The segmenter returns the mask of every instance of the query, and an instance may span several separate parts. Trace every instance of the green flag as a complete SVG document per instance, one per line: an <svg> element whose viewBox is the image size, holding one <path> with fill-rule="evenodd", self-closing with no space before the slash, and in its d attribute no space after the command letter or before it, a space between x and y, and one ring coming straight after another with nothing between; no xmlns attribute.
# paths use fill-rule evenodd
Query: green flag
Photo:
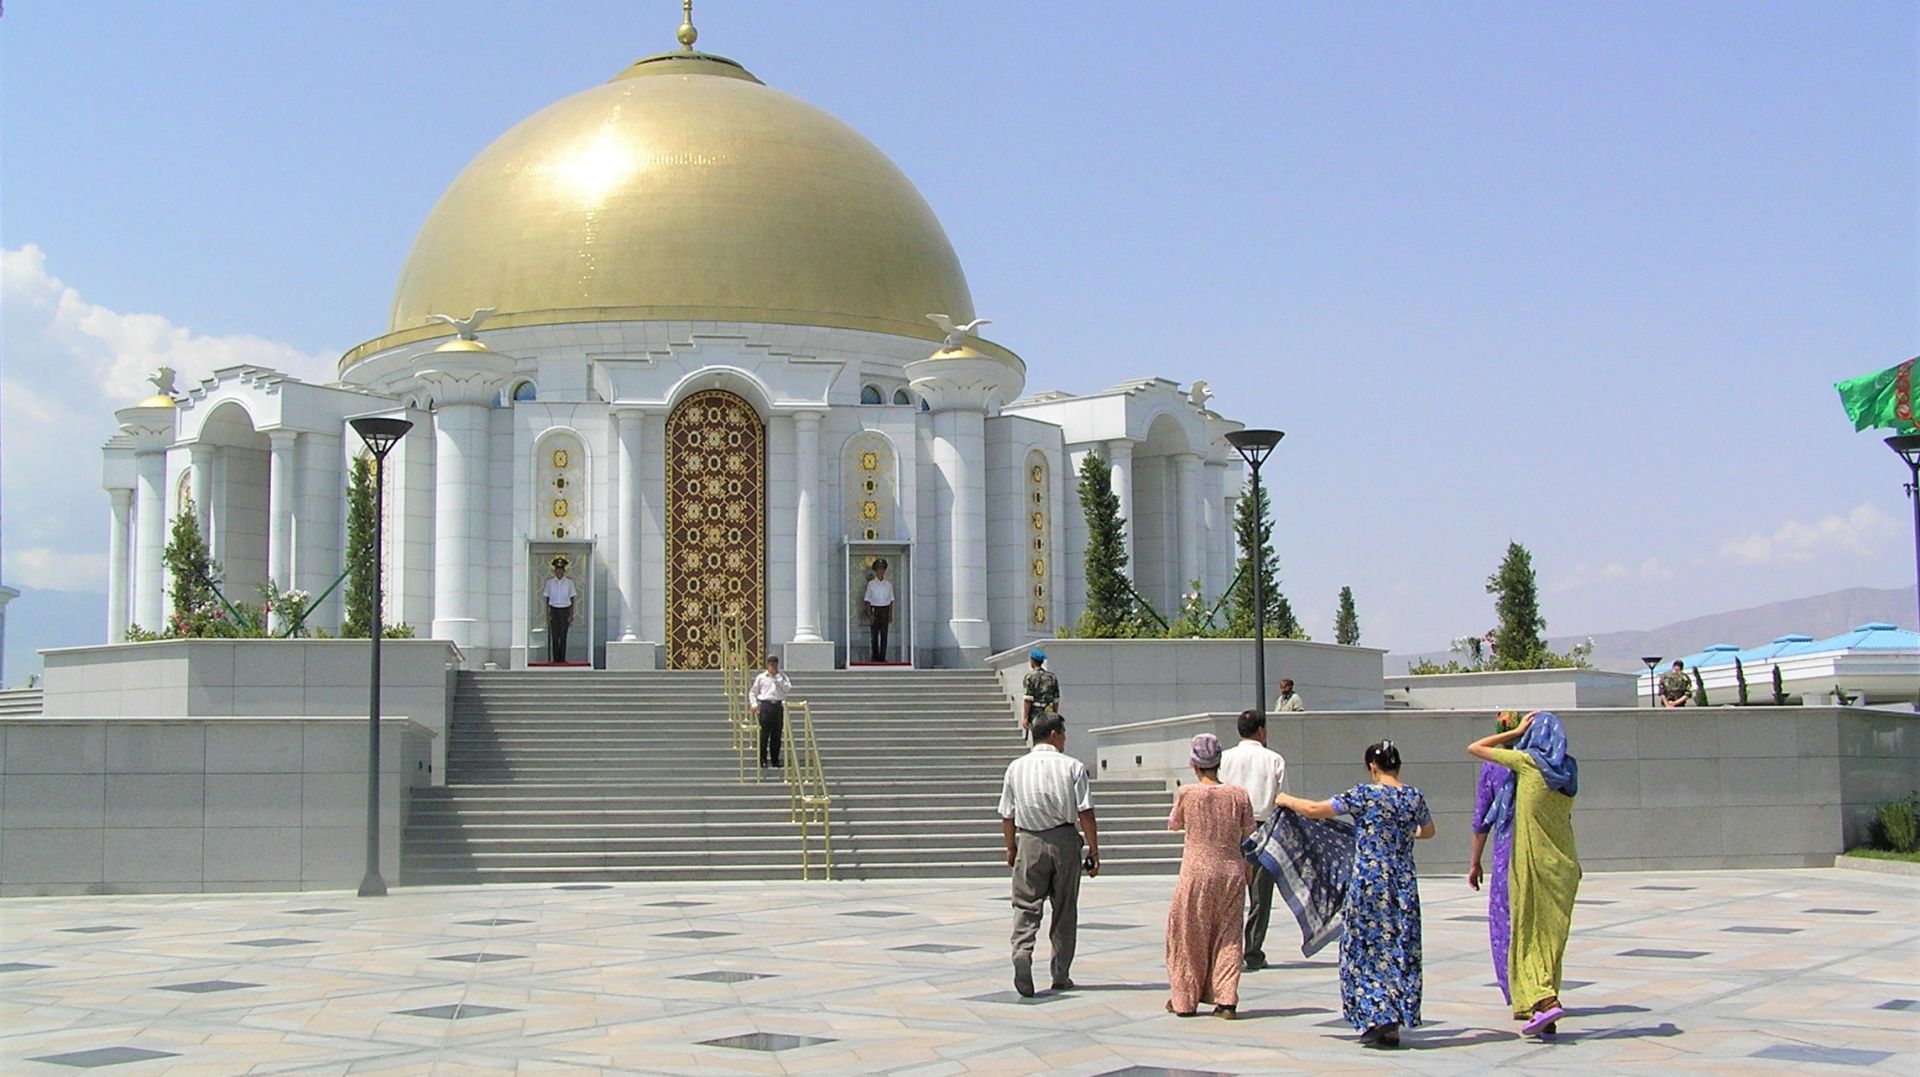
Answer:
<svg viewBox="0 0 1920 1077"><path fill-rule="evenodd" d="M1920 429L1920 424L1916 424L1913 407L1912 378L1916 360L1911 359L1892 368L1859 378L1835 383L1843 405L1857 431L1872 428L1888 428L1910 433Z"/></svg>

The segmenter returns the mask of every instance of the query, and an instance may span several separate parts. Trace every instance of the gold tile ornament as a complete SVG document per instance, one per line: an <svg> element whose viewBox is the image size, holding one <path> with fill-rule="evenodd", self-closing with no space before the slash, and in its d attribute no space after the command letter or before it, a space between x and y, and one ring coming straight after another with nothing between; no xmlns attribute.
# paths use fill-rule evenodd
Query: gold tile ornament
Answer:
<svg viewBox="0 0 1920 1077"><path fill-rule="evenodd" d="M569 512L569 503L567 499L563 498L553 499L551 509L552 515L556 518L563 518L568 516Z"/></svg>
<svg viewBox="0 0 1920 1077"><path fill-rule="evenodd" d="M688 397L669 415L667 434L667 518L675 523L667 531L667 653L669 669L710 669L719 667L718 636L709 630L716 620L743 625L749 654L762 655L765 647L766 485L765 432L757 413L742 397L722 390L706 390Z"/></svg>
<svg viewBox="0 0 1920 1077"><path fill-rule="evenodd" d="M555 449L552 454L552 463L554 468L559 469L564 469L570 466L570 458L568 450L562 449Z"/></svg>

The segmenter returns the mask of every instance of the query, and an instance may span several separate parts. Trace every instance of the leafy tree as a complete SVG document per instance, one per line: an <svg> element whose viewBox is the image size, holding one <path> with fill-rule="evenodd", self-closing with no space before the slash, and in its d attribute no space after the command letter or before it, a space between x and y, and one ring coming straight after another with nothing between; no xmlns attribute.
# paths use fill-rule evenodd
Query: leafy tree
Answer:
<svg viewBox="0 0 1920 1077"><path fill-rule="evenodd" d="M1111 487L1111 470L1107 461L1090 452L1079 470L1078 493L1089 533L1084 565L1088 601L1075 635L1098 638L1124 637L1137 634L1131 584L1127 575L1128 557L1124 545L1124 523L1121 519L1119 499Z"/></svg>
<svg viewBox="0 0 1920 1077"><path fill-rule="evenodd" d="M1272 525L1267 488L1261 487L1257 500L1250 491L1237 502L1234 524L1240 556L1237 563L1239 579L1229 604L1229 634L1248 638L1253 635L1255 618L1253 552L1258 549L1265 614L1265 627L1268 638L1309 639L1280 588L1279 561L1272 544Z"/></svg>
<svg viewBox="0 0 1920 1077"><path fill-rule="evenodd" d="M363 454L353 458L349 481L346 555L348 575L344 597L344 618L341 628L341 637L364 638L369 637L372 617L373 568L372 563L375 525L375 492L373 483L371 458Z"/></svg>
<svg viewBox="0 0 1920 1077"><path fill-rule="evenodd" d="M1510 542L1506 555L1497 572L1488 578L1486 592L1495 596L1498 622L1493 635L1493 668L1503 670L1543 668L1549 653L1542 637L1546 623L1539 610L1538 587L1529 551L1518 542Z"/></svg>
<svg viewBox="0 0 1920 1077"><path fill-rule="evenodd" d="M1343 586L1339 593L1339 603L1335 626L1335 642L1342 645L1352 645L1358 643L1361 635L1351 586Z"/></svg>

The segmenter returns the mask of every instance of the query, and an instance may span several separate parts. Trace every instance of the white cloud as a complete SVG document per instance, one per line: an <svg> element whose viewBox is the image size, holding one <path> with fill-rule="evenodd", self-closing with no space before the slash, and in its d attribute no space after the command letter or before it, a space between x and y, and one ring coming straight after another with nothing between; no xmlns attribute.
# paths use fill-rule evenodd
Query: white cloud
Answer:
<svg viewBox="0 0 1920 1077"><path fill-rule="evenodd" d="M1791 518L1770 534L1752 534L1723 544L1717 552L1720 557L1755 566L1803 563L1827 556L1874 557L1894 535L1897 529L1893 521L1871 503L1865 503L1842 515L1828 515L1810 524Z"/></svg>
<svg viewBox="0 0 1920 1077"><path fill-rule="evenodd" d="M1632 565L1622 561L1610 561L1598 567L1585 563L1576 564L1571 573L1551 584L1547 589L1551 593L1573 592L1597 585L1622 583L1629 581L1657 582L1673 579L1676 574L1675 570L1658 557L1647 557Z"/></svg>
<svg viewBox="0 0 1920 1077"><path fill-rule="evenodd" d="M6 360L0 375L0 450L4 455L4 524L9 551L0 567L8 581L59 590L103 591L107 501L100 487L100 445L116 431L113 412L153 393L145 375L161 365L174 367L184 388L222 367L243 364L266 366L305 380L332 381L336 356L310 353L257 336L202 336L158 314L123 313L86 301L80 292L49 272L45 252L31 244L15 250L0 250L0 345Z"/></svg>
<svg viewBox="0 0 1920 1077"><path fill-rule="evenodd" d="M66 552L40 547L7 551L5 562L6 579L9 584L42 590L76 592L97 592L105 589L108 569L107 556L101 553L81 552Z"/></svg>

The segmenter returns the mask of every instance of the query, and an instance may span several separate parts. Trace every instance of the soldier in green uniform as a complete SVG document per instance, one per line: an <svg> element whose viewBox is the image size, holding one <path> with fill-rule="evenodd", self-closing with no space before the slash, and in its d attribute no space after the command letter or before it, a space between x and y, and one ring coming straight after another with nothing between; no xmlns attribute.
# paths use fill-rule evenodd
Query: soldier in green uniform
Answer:
<svg viewBox="0 0 1920 1077"><path fill-rule="evenodd" d="M1029 652L1030 668L1023 681L1023 698L1022 721L1023 737L1029 734L1032 720L1041 713L1059 713L1059 685L1056 676L1044 667L1046 656L1043 650L1035 648Z"/></svg>
<svg viewBox="0 0 1920 1077"><path fill-rule="evenodd" d="M1675 659L1669 672L1661 676L1659 685L1663 706L1670 708L1687 706L1691 703L1693 692L1693 685L1681 660Z"/></svg>

